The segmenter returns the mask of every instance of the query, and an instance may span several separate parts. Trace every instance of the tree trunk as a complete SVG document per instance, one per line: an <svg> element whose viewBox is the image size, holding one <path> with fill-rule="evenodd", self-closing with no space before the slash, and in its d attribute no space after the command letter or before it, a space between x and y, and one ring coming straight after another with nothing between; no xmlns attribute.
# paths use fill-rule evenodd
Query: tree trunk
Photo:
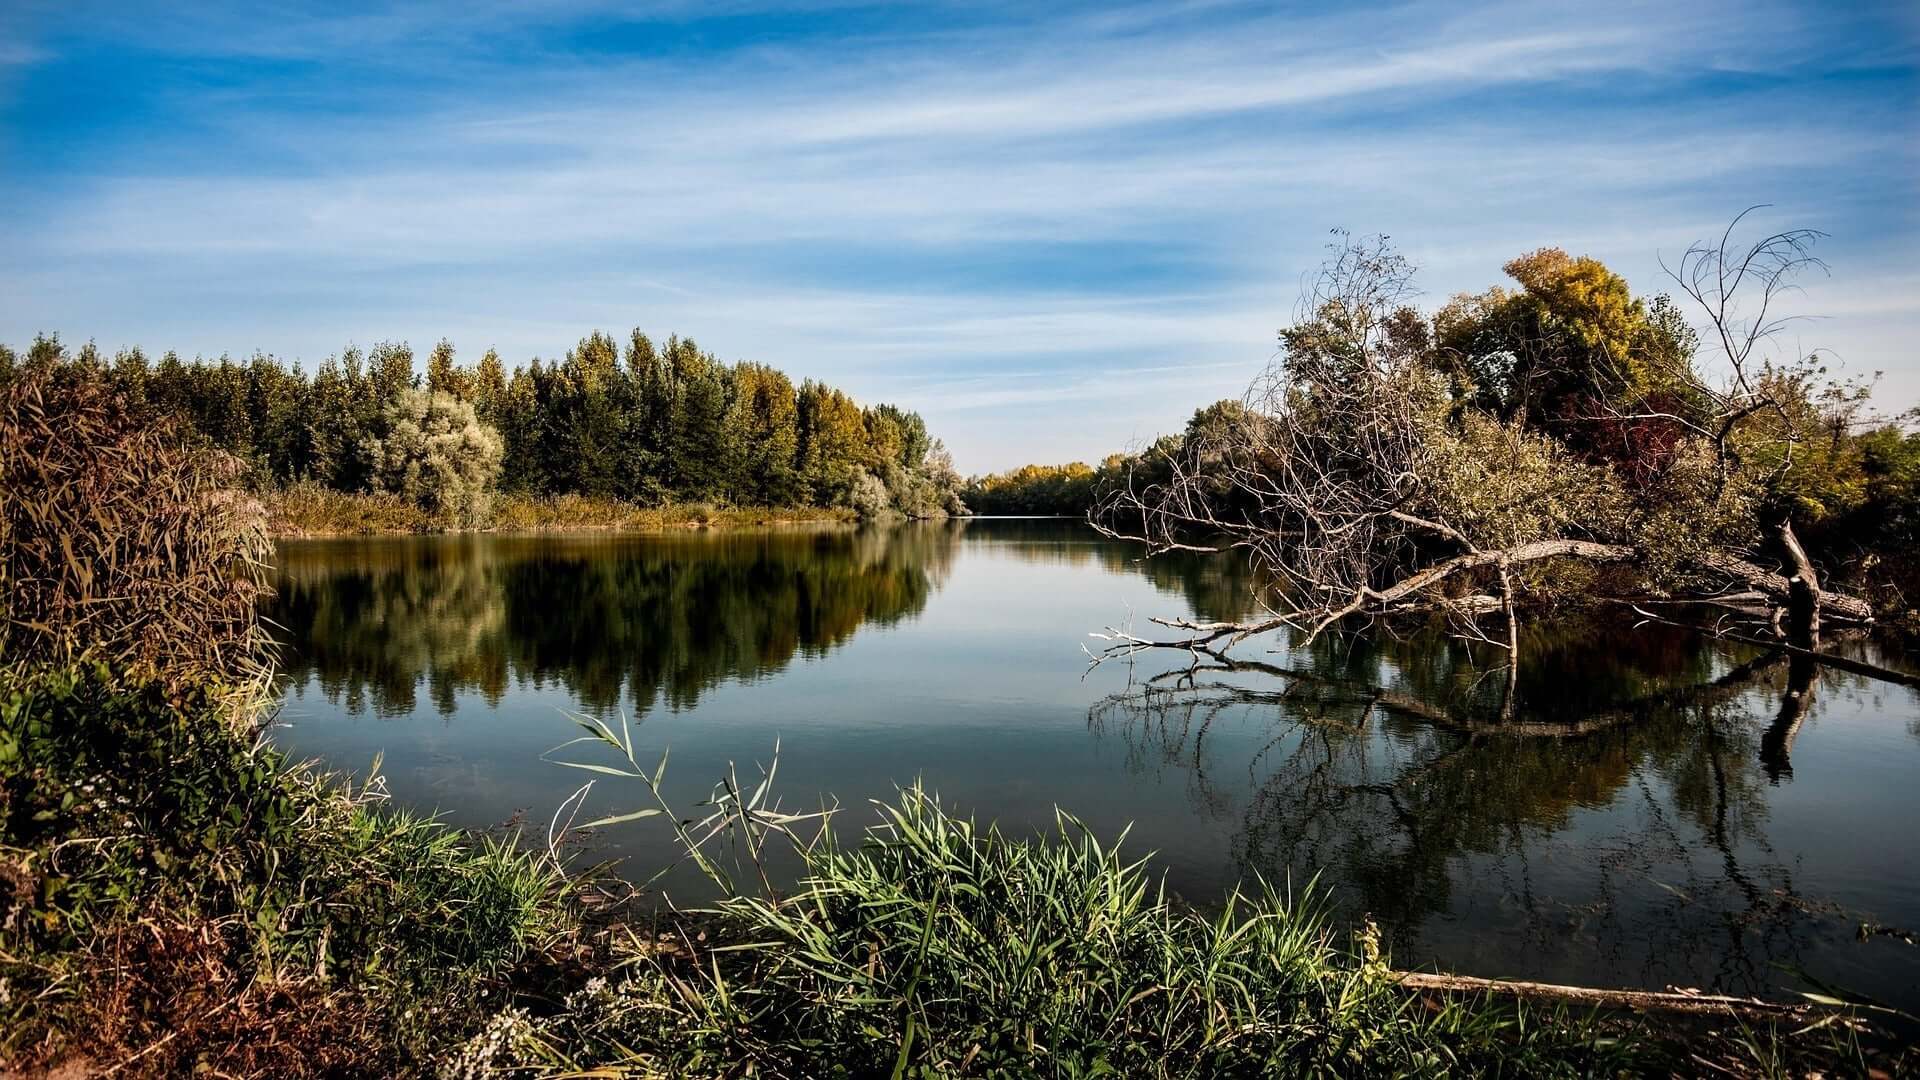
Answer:
<svg viewBox="0 0 1920 1080"><path fill-rule="evenodd" d="M1778 537L1793 573L1787 580L1788 589L1786 630L1789 643L1801 649L1818 650L1820 641L1820 620L1821 592L1815 569L1793 531L1790 521L1783 519L1778 528Z"/></svg>

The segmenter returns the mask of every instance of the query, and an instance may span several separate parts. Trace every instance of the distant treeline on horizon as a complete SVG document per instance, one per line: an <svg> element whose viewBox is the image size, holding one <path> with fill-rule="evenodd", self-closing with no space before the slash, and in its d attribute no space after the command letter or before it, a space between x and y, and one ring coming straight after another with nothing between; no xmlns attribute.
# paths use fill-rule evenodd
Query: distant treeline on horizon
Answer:
<svg viewBox="0 0 1920 1080"><path fill-rule="evenodd" d="M1042 515L1087 516L1107 492L1165 481L1167 464L1188 445L1216 434L1243 412L1239 402L1227 399L1197 409L1181 432L1162 436L1138 452L1108 454L1097 466L1078 461L1062 464L1029 464L1012 470L970 478L963 493L969 512L984 515Z"/></svg>
<svg viewBox="0 0 1920 1080"><path fill-rule="evenodd" d="M423 373L415 370L413 349L401 342L348 348L311 371L262 353L247 359L185 360L170 351L154 363L137 347L105 357L91 343L70 351L54 336L41 336L22 355L0 344L0 377L21 364L48 363L96 367L135 405L179 418L209 443L242 459L262 485L317 483L342 492L369 491L375 483L372 449L387 405L408 390L423 389L465 400L502 441L500 490L535 495L575 494L649 504L707 502L768 506L854 506L863 512L891 508L914 516L961 511L952 460L918 413L885 403L863 408L842 391L808 379L796 387L784 373L760 363L725 363L687 338L672 335L660 346L636 329L622 350L611 335L595 331L556 361L534 360L511 371L491 348L471 368L457 363L453 345L443 339L429 352Z"/></svg>

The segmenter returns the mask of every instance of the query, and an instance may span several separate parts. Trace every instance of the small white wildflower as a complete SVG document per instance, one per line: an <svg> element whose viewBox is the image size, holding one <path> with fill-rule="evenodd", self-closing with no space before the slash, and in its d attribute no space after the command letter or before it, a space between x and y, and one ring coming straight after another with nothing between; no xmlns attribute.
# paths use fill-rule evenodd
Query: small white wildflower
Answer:
<svg viewBox="0 0 1920 1080"><path fill-rule="evenodd" d="M442 1062L437 1071L442 1080L480 1080L501 1075L517 1063L518 1051L534 1039L534 1026L525 1009L511 1007L496 1014L481 1031L475 1034L448 1059Z"/></svg>

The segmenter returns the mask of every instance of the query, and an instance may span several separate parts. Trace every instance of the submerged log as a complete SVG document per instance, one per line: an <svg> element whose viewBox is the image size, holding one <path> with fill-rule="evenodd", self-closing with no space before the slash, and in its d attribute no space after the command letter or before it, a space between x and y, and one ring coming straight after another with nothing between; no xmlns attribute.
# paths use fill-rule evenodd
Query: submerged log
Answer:
<svg viewBox="0 0 1920 1080"><path fill-rule="evenodd" d="M1823 650L1813 649L1732 631L1701 626L1669 619L1655 614L1636 604L1632 604L1633 611L1646 620L1695 631L1707 637L1758 646L1783 652L1790 656L1799 657L1855 674L1907 686L1920 687L1920 674L1893 669Z"/></svg>

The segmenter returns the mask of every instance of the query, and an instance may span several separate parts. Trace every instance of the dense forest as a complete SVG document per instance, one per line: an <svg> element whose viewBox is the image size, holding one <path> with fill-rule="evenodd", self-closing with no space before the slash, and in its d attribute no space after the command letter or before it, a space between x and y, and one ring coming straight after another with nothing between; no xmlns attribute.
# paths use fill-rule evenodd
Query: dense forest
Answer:
<svg viewBox="0 0 1920 1080"><path fill-rule="evenodd" d="M267 355L187 361L170 352L154 363L136 347L107 358L91 344L70 351L55 337L40 337L22 355L0 345L0 380L20 365L52 365L100 376L134 406L177 418L195 437L242 460L257 489L307 485L344 493L387 492L417 501L450 525L483 525L492 491L538 496L576 495L648 506L707 502L733 505L846 507L868 517L897 512L914 518L962 512L952 460L918 413L887 404L862 407L842 391L810 380L796 387L784 373L759 363L725 363L686 338L669 337L661 347L636 329L623 348L609 335L594 331L558 361L535 360L511 370L492 349L470 368L457 362L452 344L443 340L430 351L422 374L408 345L387 343L330 357L310 372Z"/></svg>

